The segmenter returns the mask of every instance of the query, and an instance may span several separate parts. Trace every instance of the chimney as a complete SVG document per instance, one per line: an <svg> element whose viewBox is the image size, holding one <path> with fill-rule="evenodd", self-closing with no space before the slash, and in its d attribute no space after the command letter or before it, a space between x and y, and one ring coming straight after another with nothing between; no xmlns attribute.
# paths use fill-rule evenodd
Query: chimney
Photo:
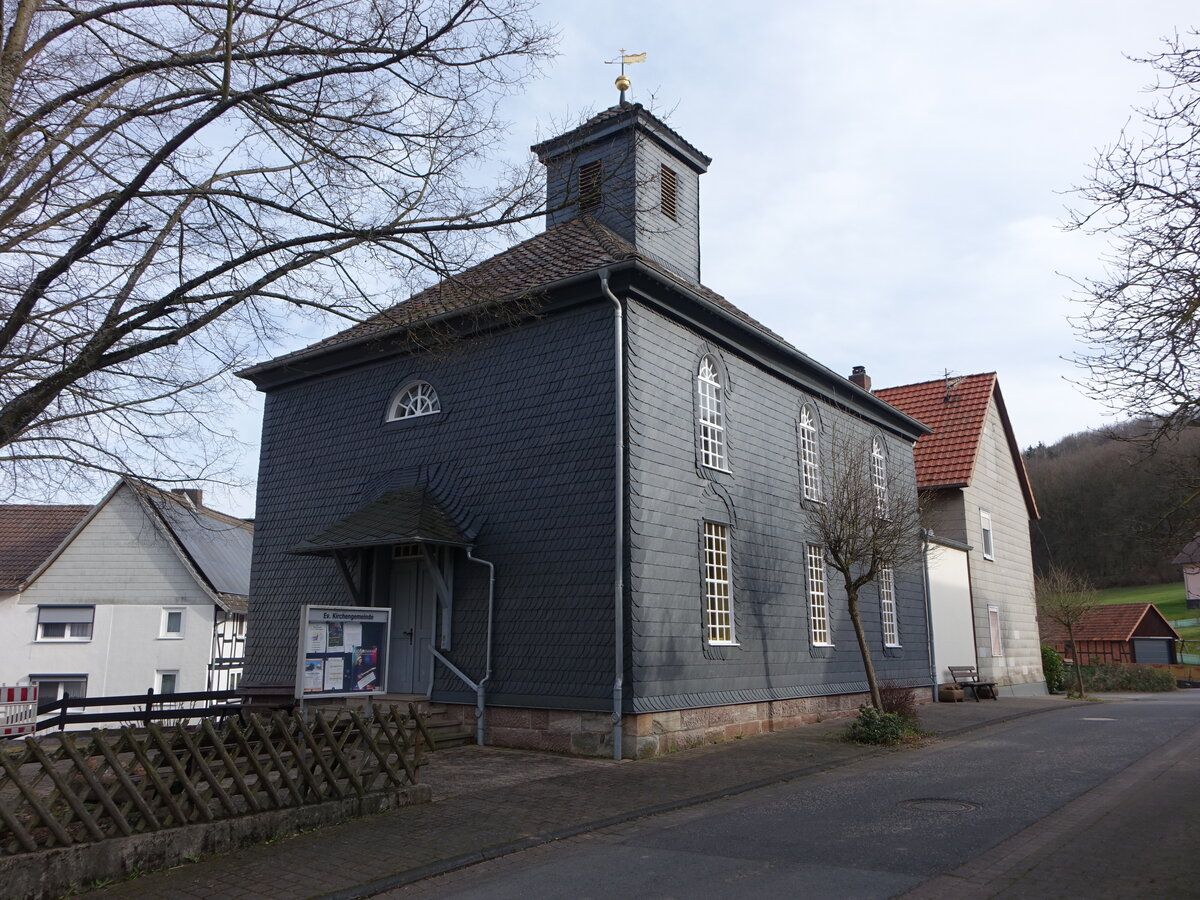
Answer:
<svg viewBox="0 0 1200 900"><path fill-rule="evenodd" d="M172 489L172 493L187 500L194 508L203 508L203 489L187 488L184 489Z"/></svg>
<svg viewBox="0 0 1200 900"><path fill-rule="evenodd" d="M864 390L870 392L872 383L869 375L867 374L865 366L859 365L853 367L852 373L849 378L852 383Z"/></svg>

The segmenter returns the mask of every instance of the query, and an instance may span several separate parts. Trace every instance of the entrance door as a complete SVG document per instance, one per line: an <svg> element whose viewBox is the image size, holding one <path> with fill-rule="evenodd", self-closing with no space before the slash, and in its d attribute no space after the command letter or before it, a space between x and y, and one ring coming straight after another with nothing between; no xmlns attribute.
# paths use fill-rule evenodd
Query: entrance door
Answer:
<svg viewBox="0 0 1200 900"><path fill-rule="evenodd" d="M433 587L424 571L424 563L418 559L398 559L393 562L391 589L392 624L387 689L393 693L426 693L429 688L432 659L429 650L433 640L436 597Z"/></svg>

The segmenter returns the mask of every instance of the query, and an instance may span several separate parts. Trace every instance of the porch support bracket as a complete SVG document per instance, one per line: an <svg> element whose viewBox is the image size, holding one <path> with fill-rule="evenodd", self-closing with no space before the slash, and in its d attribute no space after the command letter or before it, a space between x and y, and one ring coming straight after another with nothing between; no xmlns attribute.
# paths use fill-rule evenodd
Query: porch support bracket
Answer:
<svg viewBox="0 0 1200 900"><path fill-rule="evenodd" d="M355 604L360 606L364 605L362 593L358 586L356 586L351 572L341 550L334 550L333 557L344 582Z"/></svg>

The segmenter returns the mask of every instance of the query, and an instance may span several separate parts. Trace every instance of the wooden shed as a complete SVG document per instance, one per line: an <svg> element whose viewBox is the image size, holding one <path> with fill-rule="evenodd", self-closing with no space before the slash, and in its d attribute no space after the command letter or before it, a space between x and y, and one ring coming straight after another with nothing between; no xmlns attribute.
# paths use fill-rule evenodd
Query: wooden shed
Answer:
<svg viewBox="0 0 1200 900"><path fill-rule="evenodd" d="M1074 660L1083 665L1097 665L1113 663L1172 664L1176 662L1176 646L1179 636L1162 614L1150 602L1097 606L1074 628L1075 646L1070 646L1066 629L1057 623L1049 620L1039 621L1043 641L1056 649L1068 660Z"/></svg>

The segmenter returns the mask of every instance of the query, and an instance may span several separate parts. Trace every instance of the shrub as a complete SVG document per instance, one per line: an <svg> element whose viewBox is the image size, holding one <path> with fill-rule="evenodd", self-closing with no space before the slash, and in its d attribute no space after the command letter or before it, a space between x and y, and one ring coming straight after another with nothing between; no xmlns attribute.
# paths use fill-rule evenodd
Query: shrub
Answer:
<svg viewBox="0 0 1200 900"><path fill-rule="evenodd" d="M1107 664L1096 666L1087 666L1081 667L1088 690L1096 692L1157 692L1176 690L1175 678L1171 670L1166 668L1156 668L1144 665Z"/></svg>
<svg viewBox="0 0 1200 900"><path fill-rule="evenodd" d="M864 705L860 706L858 716L851 722L846 735L847 739L856 743L875 745L892 745L900 743L904 738L906 731L903 719L896 713L879 711L872 706Z"/></svg>
<svg viewBox="0 0 1200 900"><path fill-rule="evenodd" d="M912 689L888 682L880 686L880 692L884 712L896 714L906 723L915 724L917 720L917 706Z"/></svg>
<svg viewBox="0 0 1200 900"><path fill-rule="evenodd" d="M1049 692L1059 692L1065 689L1066 668L1061 655L1051 646L1043 644L1041 649L1043 669Z"/></svg>

